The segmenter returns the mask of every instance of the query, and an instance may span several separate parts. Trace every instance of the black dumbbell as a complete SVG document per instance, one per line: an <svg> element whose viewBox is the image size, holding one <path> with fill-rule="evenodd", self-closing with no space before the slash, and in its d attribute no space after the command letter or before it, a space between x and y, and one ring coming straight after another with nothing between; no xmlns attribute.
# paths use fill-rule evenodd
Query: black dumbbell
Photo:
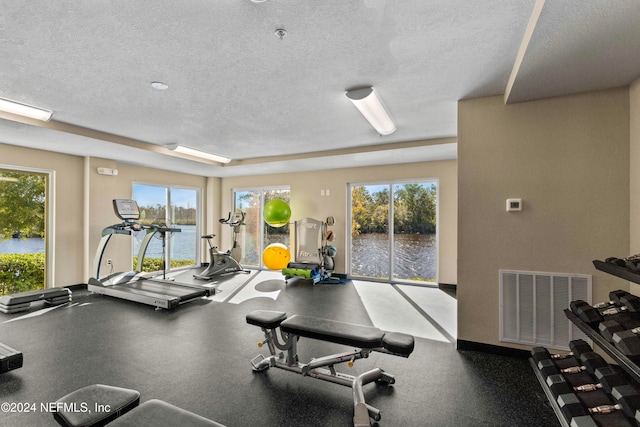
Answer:
<svg viewBox="0 0 640 427"><path fill-rule="evenodd" d="M624 267L626 266L626 262L625 259L623 259L615 257L609 257L605 259L605 262L613 264L619 266Z"/></svg>
<svg viewBox="0 0 640 427"><path fill-rule="evenodd" d="M600 309L594 307L582 300L578 300L570 302L570 309L575 314L583 321L587 323L594 324L601 322L605 316L626 312L635 313L640 312L640 297L630 294L619 297L619 302L620 306L612 306L608 308Z"/></svg>
<svg viewBox="0 0 640 427"><path fill-rule="evenodd" d="M620 289L619 290L611 291L609 294L609 301L598 303L593 305L594 308L599 309L605 309L617 305L621 305L620 299L625 296L632 295L627 291ZM582 300L576 300L573 304L589 304Z"/></svg>
<svg viewBox="0 0 640 427"><path fill-rule="evenodd" d="M597 368L594 374L599 384L601 384L603 389L606 393L611 394L613 387L625 385L629 383L622 374L615 369L611 366L607 366L605 367Z"/></svg>
<svg viewBox="0 0 640 427"><path fill-rule="evenodd" d="M601 322L598 326L599 331L602 337L613 344L613 336L615 333L627 330L630 330L635 333L640 333L640 322L634 319L633 321L629 322L625 322L624 326L615 320L609 320Z"/></svg>
<svg viewBox="0 0 640 427"><path fill-rule="evenodd" d="M613 264L621 267L625 267L633 271L639 271L640 267L640 254L636 254L622 259L614 257L605 258L605 262Z"/></svg>
<svg viewBox="0 0 640 427"><path fill-rule="evenodd" d="M620 303L620 298L625 297L623 296L632 295L627 291L623 290L619 290L611 291L609 295L610 300L605 302L598 303L593 305L594 308L598 308L600 309L609 307Z"/></svg>
<svg viewBox="0 0 640 427"><path fill-rule="evenodd" d="M564 376L559 374L554 374L547 377L546 382L549 389L556 398L562 394L581 392L589 392L598 390L602 390L609 395L614 387L629 384L625 378L611 366L606 366L596 369L594 374L598 382L596 383L582 384L577 386L570 384Z"/></svg>
<svg viewBox="0 0 640 427"><path fill-rule="evenodd" d="M634 329L618 331L613 334L612 340L616 348L622 352L625 356L632 357L640 356L640 336L637 335L640 333L640 327Z"/></svg>
<svg viewBox="0 0 640 427"><path fill-rule="evenodd" d="M582 353L593 351L590 345L585 341L581 339L570 341L569 346L572 352L566 353L562 353L552 354L544 347L534 347L531 351L532 357L536 365L542 360L549 359L555 360L567 358L573 356L578 359Z"/></svg>
<svg viewBox="0 0 640 427"><path fill-rule="evenodd" d="M624 413L620 412L615 412L598 416L597 419L590 415L578 416L574 417L571 421L570 427L600 427L604 426L617 427L637 427L637 425L631 423Z"/></svg>
<svg viewBox="0 0 640 427"><path fill-rule="evenodd" d="M588 418L580 418L580 420L575 419L584 416L600 414L609 414L617 411L621 411L628 417L633 418L637 410L640 409L640 396L633 386L626 384L627 385L616 386L611 390L611 395L615 401L615 404L597 406L592 408L586 408L575 393L570 393L558 395L557 402L565 418L571 422L571 425L575 425L579 427L584 425ZM576 424L582 420L583 424Z"/></svg>
<svg viewBox="0 0 640 427"><path fill-rule="evenodd" d="M608 366L607 362L599 355L591 350L590 352L586 352L580 355L579 361L582 365L575 366L559 369L552 359L541 360L538 364L538 368L544 377L545 379L554 374L573 374L585 371L589 372L591 374L595 374L595 369Z"/></svg>
<svg viewBox="0 0 640 427"><path fill-rule="evenodd" d="M599 323L598 328L601 336L609 342L613 342L613 334L627 329L618 322L614 320L608 320Z"/></svg>

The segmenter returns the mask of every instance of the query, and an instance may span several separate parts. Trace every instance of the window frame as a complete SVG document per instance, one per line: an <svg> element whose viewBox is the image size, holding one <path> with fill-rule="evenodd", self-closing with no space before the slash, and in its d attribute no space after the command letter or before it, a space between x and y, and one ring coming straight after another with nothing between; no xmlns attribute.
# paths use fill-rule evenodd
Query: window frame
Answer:
<svg viewBox="0 0 640 427"><path fill-rule="evenodd" d="M45 176L45 258L44 281L44 288L50 288L55 286L55 199L55 171L53 170L12 165L0 164L0 169L11 171L32 173Z"/></svg>

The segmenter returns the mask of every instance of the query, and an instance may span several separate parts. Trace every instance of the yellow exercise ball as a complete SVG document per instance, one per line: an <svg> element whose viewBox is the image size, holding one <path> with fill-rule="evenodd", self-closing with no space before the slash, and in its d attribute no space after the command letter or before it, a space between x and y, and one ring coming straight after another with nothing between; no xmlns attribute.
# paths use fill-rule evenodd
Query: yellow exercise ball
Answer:
<svg viewBox="0 0 640 427"><path fill-rule="evenodd" d="M278 243L274 243L267 246L264 250L262 256L263 261L263 265L267 268L271 270L280 270L284 268L289 264L290 260L290 253L286 246L282 244Z"/></svg>

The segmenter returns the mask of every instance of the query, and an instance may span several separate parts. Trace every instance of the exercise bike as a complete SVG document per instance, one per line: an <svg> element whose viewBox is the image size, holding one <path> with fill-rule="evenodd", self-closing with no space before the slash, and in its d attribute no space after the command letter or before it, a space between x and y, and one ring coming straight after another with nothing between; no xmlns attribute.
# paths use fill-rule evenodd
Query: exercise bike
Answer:
<svg viewBox="0 0 640 427"><path fill-rule="evenodd" d="M230 211L227 219L223 218L218 221L222 224L226 224L232 227L233 231L233 247L226 252L219 252L217 248L212 242L215 234L204 235L200 237L206 239L209 247L210 258L210 262L208 266L202 273L194 275L194 278L204 280L210 279L216 276L239 272L248 273L248 270L244 270L240 264L236 259L241 257L241 250L237 241L237 237L240 230L240 227L244 225L245 213L240 211L232 219L232 215Z"/></svg>

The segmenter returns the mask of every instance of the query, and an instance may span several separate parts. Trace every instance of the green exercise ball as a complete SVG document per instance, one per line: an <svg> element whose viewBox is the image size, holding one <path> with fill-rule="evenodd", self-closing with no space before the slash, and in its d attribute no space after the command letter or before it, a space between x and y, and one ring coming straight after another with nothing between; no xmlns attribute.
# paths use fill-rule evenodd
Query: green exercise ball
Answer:
<svg viewBox="0 0 640 427"><path fill-rule="evenodd" d="M263 261L263 265L267 268L271 270L279 270L283 269L287 267L290 261L290 253L286 246L282 244L278 243L274 243L267 246L264 250L262 256Z"/></svg>
<svg viewBox="0 0 640 427"><path fill-rule="evenodd" d="M263 211L263 216L266 223L271 226L278 228L287 225L291 216L291 210L288 204L282 200L278 199L274 199L265 204Z"/></svg>

